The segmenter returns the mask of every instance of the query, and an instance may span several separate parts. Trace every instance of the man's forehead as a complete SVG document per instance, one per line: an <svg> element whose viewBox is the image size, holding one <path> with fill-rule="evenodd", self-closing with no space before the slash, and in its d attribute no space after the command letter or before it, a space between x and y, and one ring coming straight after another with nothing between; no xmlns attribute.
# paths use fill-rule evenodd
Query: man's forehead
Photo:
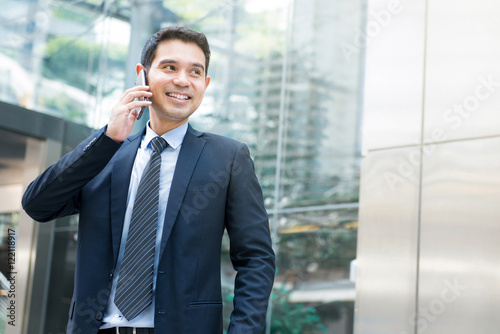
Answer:
<svg viewBox="0 0 500 334"><path fill-rule="evenodd" d="M158 45L156 54L163 53L170 53L174 54L181 51L184 55L187 51L188 52L193 55L196 55L204 59L205 59L204 53L200 46L193 42L188 42L177 39L173 39L169 40L161 41Z"/></svg>

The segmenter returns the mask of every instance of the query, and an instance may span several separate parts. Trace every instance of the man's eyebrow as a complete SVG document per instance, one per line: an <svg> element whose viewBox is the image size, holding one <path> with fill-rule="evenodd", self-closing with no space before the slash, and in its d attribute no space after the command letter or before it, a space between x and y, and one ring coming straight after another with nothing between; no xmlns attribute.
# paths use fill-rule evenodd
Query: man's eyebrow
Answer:
<svg viewBox="0 0 500 334"><path fill-rule="evenodd" d="M158 66L164 65L167 64L178 64L179 62L175 60L166 58L159 61ZM196 62L194 63L192 63L191 66L200 68L204 73L205 70L204 65L200 63Z"/></svg>

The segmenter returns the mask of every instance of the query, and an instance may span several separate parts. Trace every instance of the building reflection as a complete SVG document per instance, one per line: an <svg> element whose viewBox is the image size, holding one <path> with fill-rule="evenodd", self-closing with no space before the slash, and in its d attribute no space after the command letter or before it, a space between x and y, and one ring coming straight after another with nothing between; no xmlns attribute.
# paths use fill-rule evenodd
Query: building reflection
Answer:
<svg viewBox="0 0 500 334"><path fill-rule="evenodd" d="M147 1L143 3L128 1L94 1L6 0L6 10L1 13L0 33L6 37L0 43L0 100L9 105L29 109L30 122L48 124L53 117L65 121L56 130L47 132L22 128L12 111L0 134L3 142L13 132L22 133L23 140L36 139L43 149L38 161L38 172L69 150L93 129L105 125L114 102L133 81L135 67L143 44L150 34L164 26L184 25L203 31L210 41L213 54L210 67L211 83L203 103L191 121L197 129L221 134L246 142L249 146L264 193L277 253L278 269L274 296L269 323L277 331L292 309L300 314L293 330L326 330L337 333L353 333L354 282L350 280L351 262L356 258L359 196L361 101L364 49L348 53L338 45L352 44L353 35L363 29L366 8L365 1L285 0L270 4L257 0L205 2L201 0ZM36 254L37 266L28 267L30 280L24 285L26 295L30 289L43 288L43 293L35 293L24 310L27 332L59 333L64 331L67 312L71 298L77 237L77 216L50 223L21 236L31 240L25 247ZM3 174L17 170L22 174L17 178L0 178L2 190L14 182L20 190L28 181L25 162L31 151L25 146L17 148L18 161L2 146L0 160L15 163L13 167L1 164ZM233 272L229 261L227 240L225 239L223 259L223 283L226 297L225 312L229 315ZM19 206L10 206L0 213L0 217L9 217L19 212Z"/></svg>

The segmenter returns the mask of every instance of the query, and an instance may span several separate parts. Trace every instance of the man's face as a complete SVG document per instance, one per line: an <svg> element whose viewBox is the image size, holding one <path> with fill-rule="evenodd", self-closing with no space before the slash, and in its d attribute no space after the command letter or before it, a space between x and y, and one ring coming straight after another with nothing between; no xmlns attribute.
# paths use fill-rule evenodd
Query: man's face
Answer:
<svg viewBox="0 0 500 334"><path fill-rule="evenodd" d="M206 76L206 71L205 56L200 47L193 43L187 43L180 40L168 40L159 43L156 51L156 55L152 62L148 75L148 84L153 95L149 100L153 103L150 107L150 114L152 122L173 122L179 125L186 122L191 114L198 108L202 101L206 89L210 81L210 77Z"/></svg>

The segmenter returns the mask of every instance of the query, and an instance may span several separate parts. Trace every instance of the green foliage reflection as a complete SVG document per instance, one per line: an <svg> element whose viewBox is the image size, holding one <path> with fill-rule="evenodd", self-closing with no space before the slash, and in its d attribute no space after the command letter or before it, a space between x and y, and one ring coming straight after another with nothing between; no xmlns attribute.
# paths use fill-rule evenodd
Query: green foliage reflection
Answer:
<svg viewBox="0 0 500 334"><path fill-rule="evenodd" d="M291 291L282 286L281 286L274 289L271 297L272 307L271 329L270 334L311 334L327 332L327 328L323 323L315 308L303 305L304 304L294 304L289 302L289 298ZM225 297L224 304L228 306L232 305L234 295L232 293L228 293ZM229 312L227 312L224 320L225 328L229 325Z"/></svg>
<svg viewBox="0 0 500 334"><path fill-rule="evenodd" d="M272 303L271 334L310 334L323 332L327 332L327 329L323 323L315 308L303 305L304 304L292 304L287 301L291 291L283 287L279 287L274 290L272 296Z"/></svg>

